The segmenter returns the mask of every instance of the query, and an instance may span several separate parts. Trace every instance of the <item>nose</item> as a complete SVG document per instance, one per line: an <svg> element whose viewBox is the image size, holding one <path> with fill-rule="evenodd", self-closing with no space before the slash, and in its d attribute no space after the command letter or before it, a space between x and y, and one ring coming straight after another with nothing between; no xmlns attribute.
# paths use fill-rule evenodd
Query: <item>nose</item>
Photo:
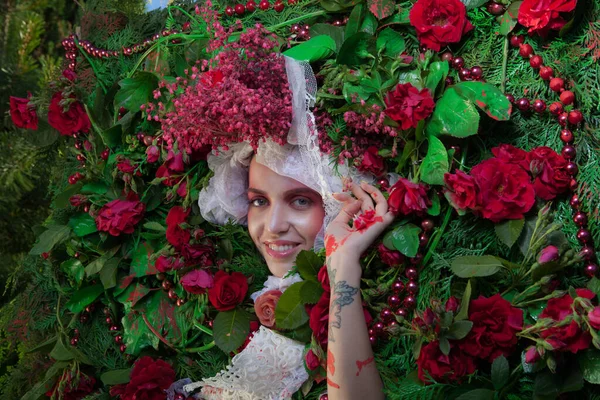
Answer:
<svg viewBox="0 0 600 400"><path fill-rule="evenodd" d="M286 212L285 207L279 204L273 204L269 213L268 218L267 225L269 233L276 234L284 233L288 231L290 226L287 213Z"/></svg>

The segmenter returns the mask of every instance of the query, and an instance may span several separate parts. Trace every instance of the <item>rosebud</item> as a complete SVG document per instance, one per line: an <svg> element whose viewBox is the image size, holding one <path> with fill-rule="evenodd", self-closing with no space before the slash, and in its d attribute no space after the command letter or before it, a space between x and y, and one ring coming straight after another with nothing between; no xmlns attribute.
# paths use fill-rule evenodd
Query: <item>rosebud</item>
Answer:
<svg viewBox="0 0 600 400"><path fill-rule="evenodd" d="M600 330L600 306L596 306L592 311L588 313L588 317L590 324L594 329L599 330Z"/></svg>
<svg viewBox="0 0 600 400"><path fill-rule="evenodd" d="M312 371L316 369L320 366L320 362L318 358L310 348L306 354L305 359L305 360L307 368Z"/></svg>
<svg viewBox="0 0 600 400"><path fill-rule="evenodd" d="M400 265L404 262L404 258L402 254L398 251L393 250L389 250L383 243L380 243L378 247L378 251L381 261L385 264L392 267L396 267Z"/></svg>
<svg viewBox="0 0 600 400"><path fill-rule="evenodd" d="M158 161L159 157L159 150L157 146L152 145L147 147L146 151L147 161L149 163L153 163Z"/></svg>
<svg viewBox="0 0 600 400"><path fill-rule="evenodd" d="M550 245L542 249L538 258L538 262L541 264L547 263L549 262L558 260L559 256L559 251L557 247L552 245Z"/></svg>
<svg viewBox="0 0 600 400"><path fill-rule="evenodd" d="M445 306L445 310L448 312L452 312L455 314L457 313L459 308L460 304L458 300L455 296L451 296L447 301Z"/></svg>
<svg viewBox="0 0 600 400"><path fill-rule="evenodd" d="M526 363L530 364L534 364L536 362L540 359L540 355L537 350L535 346L531 346L526 350L525 359Z"/></svg>

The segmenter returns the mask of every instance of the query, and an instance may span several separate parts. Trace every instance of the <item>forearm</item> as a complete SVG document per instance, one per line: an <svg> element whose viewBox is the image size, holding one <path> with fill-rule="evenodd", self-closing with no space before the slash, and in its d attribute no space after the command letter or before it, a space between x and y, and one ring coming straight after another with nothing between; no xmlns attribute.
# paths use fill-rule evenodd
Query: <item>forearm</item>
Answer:
<svg viewBox="0 0 600 400"><path fill-rule="evenodd" d="M361 271L358 259L347 262L340 259L328 260L331 291L328 337L327 368L328 394L330 399L383 399L382 383L375 364L364 315L359 287Z"/></svg>

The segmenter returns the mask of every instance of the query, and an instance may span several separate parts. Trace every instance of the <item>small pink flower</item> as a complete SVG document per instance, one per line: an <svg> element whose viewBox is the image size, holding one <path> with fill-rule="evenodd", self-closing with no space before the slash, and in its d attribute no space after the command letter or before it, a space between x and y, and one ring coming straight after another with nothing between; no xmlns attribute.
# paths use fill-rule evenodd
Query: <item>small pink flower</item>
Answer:
<svg viewBox="0 0 600 400"><path fill-rule="evenodd" d="M537 350L535 346L531 346L526 350L525 359L526 363L530 364L534 364L536 362L540 359L540 355Z"/></svg>
<svg viewBox="0 0 600 400"><path fill-rule="evenodd" d="M181 279L181 283L186 291L190 293L197 294L201 294L205 292L205 289L213 287L213 277L208 273L205 270L199 269L192 271L188 273Z"/></svg>
<svg viewBox="0 0 600 400"><path fill-rule="evenodd" d="M158 161L160 152L159 151L158 147L154 145L152 145L147 147L146 152L146 161L149 163L154 163Z"/></svg>
<svg viewBox="0 0 600 400"><path fill-rule="evenodd" d="M600 330L600 306L596 306L590 313L589 311L588 317L590 324L594 329L599 330Z"/></svg>
<svg viewBox="0 0 600 400"><path fill-rule="evenodd" d="M559 256L559 251L557 247L552 245L550 245L542 249L538 258L538 263L541 264L547 263L549 262L558 260Z"/></svg>

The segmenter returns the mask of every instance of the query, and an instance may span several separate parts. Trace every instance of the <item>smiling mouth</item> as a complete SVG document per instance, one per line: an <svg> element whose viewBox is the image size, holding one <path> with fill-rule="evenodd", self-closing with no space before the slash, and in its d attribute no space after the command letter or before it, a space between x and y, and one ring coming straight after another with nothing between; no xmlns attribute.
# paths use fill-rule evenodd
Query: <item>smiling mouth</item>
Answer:
<svg viewBox="0 0 600 400"><path fill-rule="evenodd" d="M278 245L271 243L264 243L266 251L268 255L274 258L284 259L289 257L295 253L301 245L297 243L292 244Z"/></svg>

